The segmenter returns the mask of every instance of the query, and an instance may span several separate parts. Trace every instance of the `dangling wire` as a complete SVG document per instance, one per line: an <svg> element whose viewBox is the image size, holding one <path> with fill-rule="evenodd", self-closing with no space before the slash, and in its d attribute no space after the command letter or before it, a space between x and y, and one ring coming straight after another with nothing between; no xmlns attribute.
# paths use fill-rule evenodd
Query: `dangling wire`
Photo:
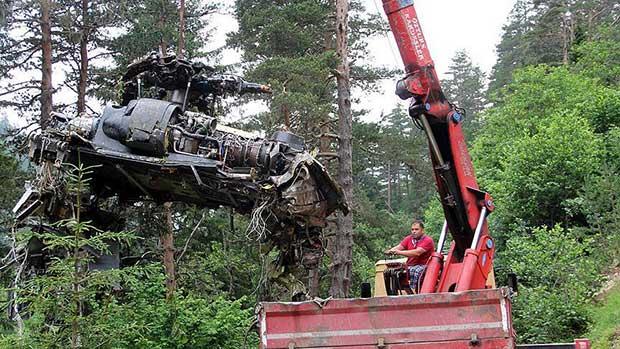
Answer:
<svg viewBox="0 0 620 349"><path fill-rule="evenodd" d="M266 222L272 214L269 208L271 204L271 200L265 200L257 207L252 211L251 215L251 219L246 230L246 238L251 240L262 241L266 237L266 233L271 234L270 230L267 228L267 224ZM265 210L267 210L267 216L264 215Z"/></svg>

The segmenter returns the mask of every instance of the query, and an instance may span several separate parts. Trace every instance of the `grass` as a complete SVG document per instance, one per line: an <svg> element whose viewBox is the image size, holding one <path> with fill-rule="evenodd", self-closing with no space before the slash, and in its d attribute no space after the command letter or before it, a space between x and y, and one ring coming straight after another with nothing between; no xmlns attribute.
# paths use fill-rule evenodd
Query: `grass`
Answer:
<svg viewBox="0 0 620 349"><path fill-rule="evenodd" d="M592 342L592 349L601 349L620 348L620 283L618 283L607 293L604 300L600 303L592 307L592 324L589 332L587 336Z"/></svg>

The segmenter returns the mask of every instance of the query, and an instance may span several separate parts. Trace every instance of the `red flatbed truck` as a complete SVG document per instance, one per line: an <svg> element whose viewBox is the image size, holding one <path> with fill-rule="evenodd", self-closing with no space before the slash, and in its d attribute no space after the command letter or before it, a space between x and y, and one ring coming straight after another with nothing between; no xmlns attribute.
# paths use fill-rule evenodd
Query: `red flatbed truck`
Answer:
<svg viewBox="0 0 620 349"><path fill-rule="evenodd" d="M517 348L511 317L511 288L496 288L493 274L494 242L488 231L487 217L495 208L490 195L479 188L461 127L464 112L447 100L443 92L413 4L413 0L383 0L383 6L400 52L407 75L397 83L396 92L400 99L410 99L409 113L413 121L427 135L437 188L445 216L445 221L437 247L427 264L426 272L418 293L413 295L352 299L334 299L326 301L260 303L259 309L260 348L383 348L388 349L473 348L506 349ZM590 347L588 340L577 340L569 344L548 344L537 348L571 348L586 349ZM441 252L449 234L453 239L446 257Z"/></svg>

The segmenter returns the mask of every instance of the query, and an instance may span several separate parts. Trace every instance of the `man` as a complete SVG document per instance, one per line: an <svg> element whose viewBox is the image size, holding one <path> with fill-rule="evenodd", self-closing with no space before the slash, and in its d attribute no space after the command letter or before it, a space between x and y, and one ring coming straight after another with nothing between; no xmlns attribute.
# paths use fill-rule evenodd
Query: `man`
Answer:
<svg viewBox="0 0 620 349"><path fill-rule="evenodd" d="M406 264L409 274L409 284L411 289L415 291L419 280L426 267L426 263L434 251L434 243L432 239L424 233L424 225L422 221L416 219L411 226L411 234L407 236L397 245L385 252L388 254L395 254L408 257Z"/></svg>

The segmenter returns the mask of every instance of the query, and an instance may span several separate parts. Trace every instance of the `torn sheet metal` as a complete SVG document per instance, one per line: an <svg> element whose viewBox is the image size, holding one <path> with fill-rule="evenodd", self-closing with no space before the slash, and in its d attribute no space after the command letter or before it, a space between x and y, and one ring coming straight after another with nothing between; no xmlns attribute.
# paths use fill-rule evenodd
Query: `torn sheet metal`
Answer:
<svg viewBox="0 0 620 349"><path fill-rule="evenodd" d="M261 232L257 236L283 251L282 263L299 263L303 258L303 246L314 246L327 217L336 210L348 211L342 192L323 166L310 155L302 137L286 131L279 131L268 137L262 138L234 128L218 126L214 105L223 95L270 92L266 86L246 82L239 77L215 74L203 65L155 55L129 67L124 79L125 89L122 106L108 105L100 115L71 117L57 114L47 128L30 139L30 158L43 169L37 181L15 208L19 219L35 213L47 216L52 222L63 218L74 199L63 186L64 163L92 165L88 197L83 199L88 205L96 207L101 199L117 196L122 203L148 200L160 203L172 201L194 204L206 208L232 207L239 212L257 217L256 210L260 209Z"/></svg>

